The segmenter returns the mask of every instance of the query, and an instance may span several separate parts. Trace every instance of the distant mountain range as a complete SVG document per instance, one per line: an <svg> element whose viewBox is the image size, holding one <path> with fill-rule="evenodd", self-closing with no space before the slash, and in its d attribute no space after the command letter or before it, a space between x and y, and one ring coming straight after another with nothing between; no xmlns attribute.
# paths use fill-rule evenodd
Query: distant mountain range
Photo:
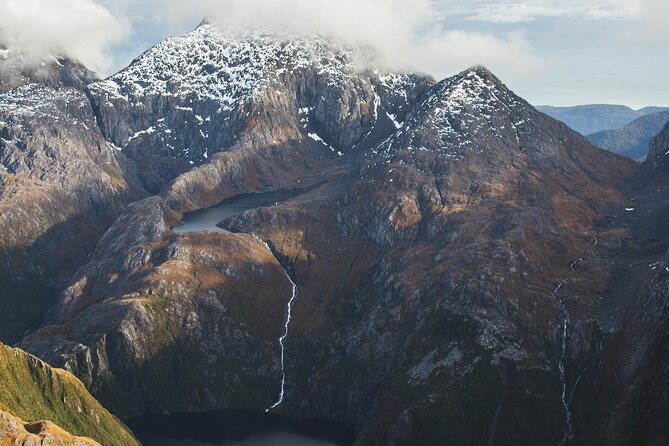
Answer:
<svg viewBox="0 0 669 446"><path fill-rule="evenodd" d="M563 122L573 129L584 135L594 145L633 159L641 161L647 157L650 140L658 134L669 120L669 108L652 106L635 110L622 105L600 105L596 104L567 107L537 106L537 109L550 116Z"/></svg>
<svg viewBox="0 0 669 446"><path fill-rule="evenodd" d="M593 104L568 107L536 106L538 110L550 116L563 122L573 129L582 134L587 135L606 130L621 128L635 120L646 115L669 110L669 107L646 107L638 110L634 110L626 106L619 105Z"/></svg>
<svg viewBox="0 0 669 446"><path fill-rule="evenodd" d="M594 145L631 158L637 160L644 160L648 154L650 141L660 132L669 120L669 110L649 114L637 119L621 128L606 130L591 134L586 136L590 142Z"/></svg>

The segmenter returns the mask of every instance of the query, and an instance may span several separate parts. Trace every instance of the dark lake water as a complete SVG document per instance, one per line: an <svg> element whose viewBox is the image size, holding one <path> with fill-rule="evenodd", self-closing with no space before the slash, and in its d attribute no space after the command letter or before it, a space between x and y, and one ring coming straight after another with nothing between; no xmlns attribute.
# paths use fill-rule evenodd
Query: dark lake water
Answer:
<svg viewBox="0 0 669 446"><path fill-rule="evenodd" d="M181 233L195 232L207 230L218 230L217 224L229 217L251 209L270 206L293 198L303 192L294 190L282 190L273 192L244 194L227 199L216 205L184 214L181 224L173 228L174 232Z"/></svg>
<svg viewBox="0 0 669 446"><path fill-rule="evenodd" d="M308 420L290 419L270 414L240 411L216 411L197 414L146 415L127 422L137 437L144 446L204 446L219 445L242 446L349 446L354 440L354 433L341 424L325 420Z"/></svg>

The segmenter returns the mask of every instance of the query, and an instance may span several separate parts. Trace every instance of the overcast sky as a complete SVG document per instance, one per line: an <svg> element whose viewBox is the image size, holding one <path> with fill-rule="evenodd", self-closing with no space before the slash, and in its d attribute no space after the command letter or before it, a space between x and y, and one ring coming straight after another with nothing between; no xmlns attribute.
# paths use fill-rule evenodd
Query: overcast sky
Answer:
<svg viewBox="0 0 669 446"><path fill-rule="evenodd" d="M182 34L194 28L205 15L221 21L253 26L288 28L300 32L319 32L377 47L389 62L399 67L409 66L441 78L454 74L474 64L486 65L520 95L535 104L570 105L589 103L619 103L637 107L648 105L669 105L669 89L665 74L669 71L669 0L536 0L528 1L460 0L64 0L0 0L0 39L12 45L21 45L35 52L61 51L79 59L103 75L108 75L122 68L143 51L168 36Z"/></svg>

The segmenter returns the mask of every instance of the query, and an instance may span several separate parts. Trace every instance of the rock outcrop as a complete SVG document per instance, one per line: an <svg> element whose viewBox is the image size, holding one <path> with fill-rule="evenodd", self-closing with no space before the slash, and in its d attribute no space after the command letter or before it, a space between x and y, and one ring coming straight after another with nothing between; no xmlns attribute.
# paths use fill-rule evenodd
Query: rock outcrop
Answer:
<svg viewBox="0 0 669 446"><path fill-rule="evenodd" d="M52 423L45 421L34 423L27 423L17 418L6 412L0 411L0 440L4 444L20 446L46 445L61 446L99 446L99 443L87 438L77 437L73 436Z"/></svg>

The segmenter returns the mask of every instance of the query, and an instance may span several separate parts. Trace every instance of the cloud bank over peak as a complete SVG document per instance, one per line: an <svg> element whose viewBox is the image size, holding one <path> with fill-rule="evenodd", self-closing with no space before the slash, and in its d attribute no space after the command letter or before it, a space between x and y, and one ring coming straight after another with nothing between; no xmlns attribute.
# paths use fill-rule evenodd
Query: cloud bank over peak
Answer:
<svg viewBox="0 0 669 446"><path fill-rule="evenodd" d="M215 23L229 24L243 28L259 28L269 31L286 31L303 34L321 34L351 43L371 46L391 68L425 71L439 77L475 64L484 64L505 74L536 69L540 63L522 32L512 32L501 36L483 32L449 28L445 16L431 0L294 0L203 0L197 1L161 0L0 0L0 42L10 47L18 47L35 63L48 54L67 55L104 74L111 74L109 69L118 67L113 50L115 46L129 39L133 32L148 27L160 28L164 32L180 33L206 16Z"/></svg>
<svg viewBox="0 0 669 446"><path fill-rule="evenodd" d="M113 15L108 9L92 0L0 0L0 43L20 51L27 64L36 63L47 55L65 55L80 61L89 67L103 72L113 65L113 57L110 51L114 45L121 42L129 36L131 29L129 22Z"/></svg>
<svg viewBox="0 0 669 446"><path fill-rule="evenodd" d="M488 33L451 29L447 25L447 17L429 0L362 0L247 0L243 2L236 0L210 1L205 13L211 20L221 23L229 23L246 28L259 28L274 31L287 31L303 34L320 34L355 44L369 45L381 55L382 60L395 69L413 69L431 73L440 77L476 64L485 64L496 70L507 72L535 70L541 64L522 32L510 33L500 37ZM179 8L180 2L174 2L174 7ZM178 11L179 15L186 11Z"/></svg>
<svg viewBox="0 0 669 446"><path fill-rule="evenodd" d="M230 23L236 26L326 35L355 44L370 45L393 69L412 69L443 78L475 64L485 65L533 102L562 104L615 101L638 105L669 102L663 76L669 63L659 56L669 40L669 29L666 25L669 9L667 0L497 0L11 0L0 0L0 44L19 47L35 61L48 54L65 54L77 59L105 76L121 69L146 49L170 35L180 35L192 29L206 16L215 22Z"/></svg>

